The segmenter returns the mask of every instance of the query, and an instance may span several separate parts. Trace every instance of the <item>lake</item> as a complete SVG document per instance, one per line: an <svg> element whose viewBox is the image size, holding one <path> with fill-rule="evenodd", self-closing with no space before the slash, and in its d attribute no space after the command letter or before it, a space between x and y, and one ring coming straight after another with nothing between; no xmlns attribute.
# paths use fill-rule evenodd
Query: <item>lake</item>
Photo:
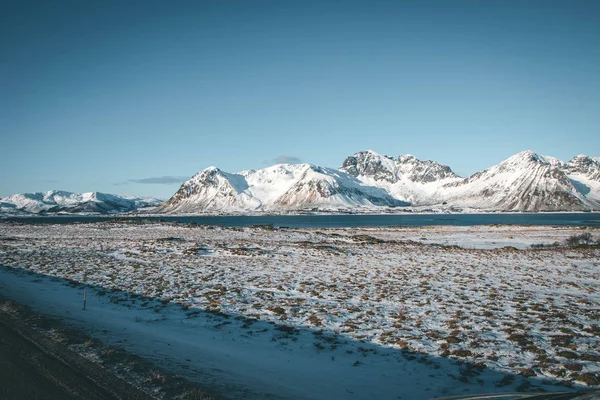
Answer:
<svg viewBox="0 0 600 400"><path fill-rule="evenodd" d="M78 215L60 216L4 217L1 221L17 221L25 223L56 223L60 224L94 222L117 220L152 221L161 221L184 223L192 223L225 226L239 226L272 225L276 227L307 228L386 226L420 226L443 225L463 226L486 225L496 224L503 225L550 225L573 226L600 226L600 213L494 213L492 214L402 214L368 215L346 214L304 215L224 216L125 216L121 215L111 216L82 216Z"/></svg>

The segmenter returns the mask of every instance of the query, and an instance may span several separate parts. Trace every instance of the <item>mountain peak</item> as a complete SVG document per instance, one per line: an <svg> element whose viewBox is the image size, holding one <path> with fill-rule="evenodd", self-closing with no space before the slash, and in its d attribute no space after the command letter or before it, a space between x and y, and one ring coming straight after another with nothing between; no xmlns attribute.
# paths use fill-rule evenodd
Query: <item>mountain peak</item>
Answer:
<svg viewBox="0 0 600 400"><path fill-rule="evenodd" d="M526 150L515 154L507 159L500 163L499 166L514 168L519 168L523 167L527 165L546 165L554 167L560 167L563 163L563 162L554 157L546 156L541 155L531 150Z"/></svg>
<svg viewBox="0 0 600 400"><path fill-rule="evenodd" d="M530 161L537 162L546 163L544 157L535 152L531 150L526 150L518 153L506 160L509 161L521 161L532 162Z"/></svg>
<svg viewBox="0 0 600 400"><path fill-rule="evenodd" d="M58 195L59 196L66 196L64 197L70 196L74 194L73 192L64 191L60 190L51 190L44 192L44 194L45 197L50 197Z"/></svg>
<svg viewBox="0 0 600 400"><path fill-rule="evenodd" d="M380 153L371 149L364 151L362 151L355 154L366 153L367 153L376 158L384 158L388 159L393 160L393 157L386 155Z"/></svg>
<svg viewBox="0 0 600 400"><path fill-rule="evenodd" d="M414 160L418 160L418 158L411 154L402 154L398 156L398 160L401 161Z"/></svg>
<svg viewBox="0 0 600 400"><path fill-rule="evenodd" d="M584 176L591 181L586 183L589 185L596 186L600 187L600 157L594 157L583 155L578 155L575 157L566 164L566 168L570 174L575 174L580 176Z"/></svg>
<svg viewBox="0 0 600 400"><path fill-rule="evenodd" d="M223 175L221 170L213 165L209 167L205 168L197 173L193 176L187 181L182 184L182 186L188 186L192 182L210 179L218 179L217 177Z"/></svg>
<svg viewBox="0 0 600 400"><path fill-rule="evenodd" d="M361 179L371 179L375 181L381 181L388 182L392 184L402 181L420 184L424 184L440 180L452 178L459 178L449 167L430 160L424 161L420 160L414 156L409 154L400 155L396 160L390 157L382 155L371 150L358 152L346 158L340 169L345 172Z"/></svg>
<svg viewBox="0 0 600 400"><path fill-rule="evenodd" d="M341 167L340 170L354 177L365 176L369 176L376 180L382 180L390 182L394 182L397 181L397 168L393 159L371 150L358 152L346 158Z"/></svg>
<svg viewBox="0 0 600 400"><path fill-rule="evenodd" d="M221 171L218 167L214 166L209 166L198 173L208 174L212 174L221 172Z"/></svg>
<svg viewBox="0 0 600 400"><path fill-rule="evenodd" d="M582 154L580 154L573 157L573 159L569 162L572 163L596 163L600 164L600 157L594 157Z"/></svg>

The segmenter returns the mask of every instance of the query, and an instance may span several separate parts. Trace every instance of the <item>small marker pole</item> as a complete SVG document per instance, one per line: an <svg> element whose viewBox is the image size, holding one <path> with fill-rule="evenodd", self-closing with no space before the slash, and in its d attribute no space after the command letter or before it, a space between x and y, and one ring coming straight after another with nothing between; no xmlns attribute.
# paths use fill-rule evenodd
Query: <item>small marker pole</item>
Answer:
<svg viewBox="0 0 600 400"><path fill-rule="evenodd" d="M86 294L87 288L84 287L83 302L83 310L86 310Z"/></svg>

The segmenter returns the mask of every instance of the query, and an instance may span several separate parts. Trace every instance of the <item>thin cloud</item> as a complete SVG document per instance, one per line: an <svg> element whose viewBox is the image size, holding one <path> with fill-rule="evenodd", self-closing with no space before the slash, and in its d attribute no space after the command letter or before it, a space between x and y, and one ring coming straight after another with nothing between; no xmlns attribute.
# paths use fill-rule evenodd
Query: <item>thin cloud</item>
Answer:
<svg viewBox="0 0 600 400"><path fill-rule="evenodd" d="M288 155L280 155L271 160L269 160L269 163L280 164L297 164L302 163L301 159L297 157Z"/></svg>
<svg viewBox="0 0 600 400"><path fill-rule="evenodd" d="M153 177L137 179L130 179L126 181L114 183L114 185L121 186L119 185L138 184L156 184L165 185L180 184L189 179L189 177L183 176L163 176L159 177Z"/></svg>

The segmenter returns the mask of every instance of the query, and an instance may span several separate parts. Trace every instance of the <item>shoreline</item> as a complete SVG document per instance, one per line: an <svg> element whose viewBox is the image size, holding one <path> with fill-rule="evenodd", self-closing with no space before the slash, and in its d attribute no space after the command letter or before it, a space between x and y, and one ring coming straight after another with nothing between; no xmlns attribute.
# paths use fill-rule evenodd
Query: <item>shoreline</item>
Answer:
<svg viewBox="0 0 600 400"><path fill-rule="evenodd" d="M115 223L123 222L138 223L170 223L175 224L232 227L270 226L274 228L309 229L323 229L330 228L335 229L362 228L443 227L447 226L460 227L499 226L516 227L525 226L568 227L600 227L600 218L596 219L593 213L581 212L579 213L508 213L452 214L441 213L427 214L332 214L272 215L127 215L61 215L0 217L0 223L43 224L72 224L108 222Z"/></svg>
<svg viewBox="0 0 600 400"><path fill-rule="evenodd" d="M198 217L279 217L310 216L391 216L416 215L535 215L558 214L600 214L600 210L568 210L546 211L490 210L484 210L470 209L467 211L455 211L443 209L437 210L427 209L425 210L413 210L395 211L391 210L387 212L379 210L366 211L362 212L346 211L301 211L279 212L232 212L214 213L210 212L204 213L151 213L153 212L103 214L99 213L64 213L12 214L8 213L4 214L0 214L0 218L69 217L95 217L118 218L129 218L138 217L143 218Z"/></svg>

